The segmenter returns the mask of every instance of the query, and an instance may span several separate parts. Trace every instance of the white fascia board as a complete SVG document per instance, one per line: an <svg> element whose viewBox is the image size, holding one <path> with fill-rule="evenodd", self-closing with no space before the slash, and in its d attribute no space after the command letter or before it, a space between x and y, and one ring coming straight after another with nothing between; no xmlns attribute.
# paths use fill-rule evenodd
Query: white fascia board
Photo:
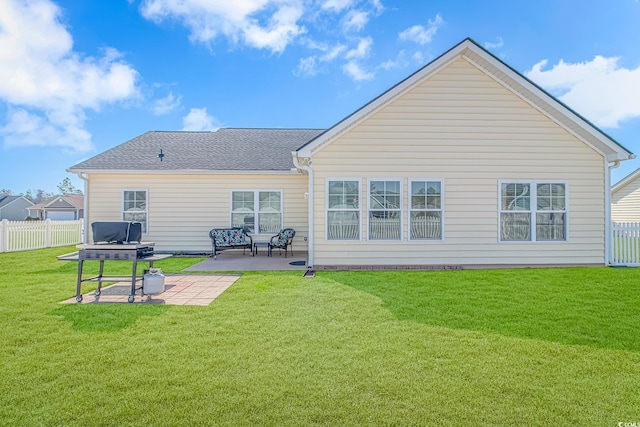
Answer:
<svg viewBox="0 0 640 427"><path fill-rule="evenodd" d="M524 89L525 93L521 93L518 89L489 70L475 59L467 55L463 55L466 60L482 70L488 75L505 87L509 89L522 99L559 125L564 129L601 154L610 161L627 160L635 157L633 154L618 144L588 121L540 88L535 84L492 55L472 43L468 48L489 64L499 70L515 83ZM597 147L583 137L577 134L566 125L537 105L536 100L554 110L592 136L604 147ZM532 94L535 99L531 99L526 92Z"/></svg>
<svg viewBox="0 0 640 427"><path fill-rule="evenodd" d="M334 139L348 130L380 108L398 97L411 88L418 82L434 74L454 60L467 48L474 44L467 39L430 63L417 71L385 92L320 135L314 140L297 151L299 157L311 157L312 153L316 153L330 143Z"/></svg>
<svg viewBox="0 0 640 427"><path fill-rule="evenodd" d="M168 170L141 170L107 169L68 169L65 171L76 174L83 173L88 175L93 174L120 174L143 175L216 175L269 175L286 175L299 174L299 172L295 170L279 171L261 171L257 170L245 171L231 170L227 171L223 170Z"/></svg>
<svg viewBox="0 0 640 427"><path fill-rule="evenodd" d="M311 157L311 154L320 150L341 134L381 107L399 96L412 87L419 81L425 79L434 74L451 62L461 56L532 106L610 161L620 161L634 158L634 155L556 99L551 96L523 76L472 41L467 39L451 49L389 90L337 124L298 151L299 157ZM592 143L572 130L564 123L544 110L536 101L554 110L592 136L602 147L597 147ZM512 80L514 84L505 81L468 55L472 52ZM514 85L523 87L522 93ZM535 99L531 99L527 95L528 91Z"/></svg>

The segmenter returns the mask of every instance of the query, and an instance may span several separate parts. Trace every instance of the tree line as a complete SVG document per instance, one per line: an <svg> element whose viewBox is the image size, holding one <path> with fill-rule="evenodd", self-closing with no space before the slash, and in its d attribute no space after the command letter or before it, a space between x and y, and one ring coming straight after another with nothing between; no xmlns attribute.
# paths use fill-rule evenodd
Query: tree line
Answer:
<svg viewBox="0 0 640 427"><path fill-rule="evenodd" d="M82 190L78 189L72 183L69 177L66 177L57 185L58 193L51 193L41 189L34 190L29 188L26 192L17 194L18 195L23 196L35 204L37 204L54 196L60 195L83 194ZM0 195L14 195L13 191L9 189L0 189Z"/></svg>

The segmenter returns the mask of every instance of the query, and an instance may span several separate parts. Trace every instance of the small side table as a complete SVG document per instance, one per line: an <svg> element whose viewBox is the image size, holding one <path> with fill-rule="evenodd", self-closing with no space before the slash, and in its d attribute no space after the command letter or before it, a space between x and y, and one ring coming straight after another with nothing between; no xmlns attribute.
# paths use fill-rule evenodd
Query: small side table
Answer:
<svg viewBox="0 0 640 427"><path fill-rule="evenodd" d="M254 241L253 244L253 252L252 254L253 256L257 255L259 247L263 247L267 248L267 256L271 256L271 252L269 246L270 241L269 240L266 240L262 241Z"/></svg>

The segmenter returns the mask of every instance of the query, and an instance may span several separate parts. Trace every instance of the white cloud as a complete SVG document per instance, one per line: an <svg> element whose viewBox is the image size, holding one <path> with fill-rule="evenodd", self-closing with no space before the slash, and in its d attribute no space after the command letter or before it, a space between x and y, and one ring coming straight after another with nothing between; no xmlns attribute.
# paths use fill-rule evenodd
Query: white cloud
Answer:
<svg viewBox="0 0 640 427"><path fill-rule="evenodd" d="M140 12L146 19L159 23L166 21L178 22L190 31L190 40L211 46L220 41L226 41L233 45L269 50L273 53L283 53L288 46L295 44L316 52L301 55L292 74L301 77L314 76L329 69L329 63L334 61L345 69L354 71L346 75L370 78L371 73L358 73L352 64L344 65L355 59L362 61L370 56L373 40L370 36L356 39L357 46L353 46L353 33L362 31L373 17L382 13L385 9L380 0L172 0L141 0ZM313 32L309 33L305 24L313 26ZM339 22L341 26L335 27L334 22ZM360 71L364 65L357 64Z"/></svg>
<svg viewBox="0 0 640 427"><path fill-rule="evenodd" d="M379 65L379 69L380 68L387 70L391 69L396 68L404 67L408 65L408 63L405 57L405 51L401 50L397 55L396 59L391 59L384 62Z"/></svg>
<svg viewBox="0 0 640 427"><path fill-rule="evenodd" d="M171 91L166 97L158 99L154 102L153 109L153 115L162 115L167 114L176 110L180 107L182 96L175 96Z"/></svg>
<svg viewBox="0 0 640 427"><path fill-rule="evenodd" d="M425 27L421 25L415 25L399 33L399 39L405 41L411 41L423 45L428 44L431 42L437 31L445 22L438 13L433 20L428 20L428 25Z"/></svg>
<svg viewBox="0 0 640 427"><path fill-rule="evenodd" d="M358 10L352 10L347 13L344 19L343 26L345 31L361 31L367 24L369 20L369 13L364 11Z"/></svg>
<svg viewBox="0 0 640 427"><path fill-rule="evenodd" d="M372 80L375 76L374 74L365 70L356 62L352 60L346 63L343 67L343 71L351 78L356 81L361 81Z"/></svg>
<svg viewBox="0 0 640 427"><path fill-rule="evenodd" d="M345 54L346 59L365 58L369 56L373 42L371 36L366 38L361 38L356 48L350 50Z"/></svg>
<svg viewBox="0 0 640 427"><path fill-rule="evenodd" d="M7 124L0 129L0 133L5 135L5 144L7 147L28 146L58 146L72 149L77 152L87 152L93 149L90 133L86 131L83 127L84 118L80 112L80 118L74 123L69 123L59 124L54 120L49 117L43 117L27 111L23 109L10 110Z"/></svg>
<svg viewBox="0 0 640 427"><path fill-rule="evenodd" d="M502 48L504 44L502 37L497 37L497 38L496 42L485 42L484 44L484 48L489 50Z"/></svg>
<svg viewBox="0 0 640 427"><path fill-rule="evenodd" d="M543 60L534 65L531 70L525 71L525 76L551 92L563 102L597 125L604 127L618 127L621 121L626 119L640 117L640 66L634 69L623 68L618 65L619 58L597 56L591 61L572 64L561 60L549 70L543 70L547 66L548 60Z"/></svg>
<svg viewBox="0 0 640 427"><path fill-rule="evenodd" d="M322 9L333 10L331 11L339 12L345 9L350 7L354 4L354 0L325 0L322 5Z"/></svg>
<svg viewBox="0 0 640 427"><path fill-rule="evenodd" d="M370 1L374 8L377 14L382 13L383 9L384 11L384 6L382 5L381 0L370 0Z"/></svg>
<svg viewBox="0 0 640 427"><path fill-rule="evenodd" d="M326 71L326 68L323 64L329 63L339 58L347 48L346 46L341 44L331 47L324 45L316 45L313 46L324 53L320 55L314 55L300 59L296 68L293 72L294 75L298 77L312 77L316 75L321 71Z"/></svg>
<svg viewBox="0 0 640 427"><path fill-rule="evenodd" d="M357 45L350 49L344 44L338 44L332 47L322 44L313 44L313 48L319 50L324 53L320 55L315 55L300 59L296 68L293 72L297 77L309 77L317 75L320 71L325 71L326 66L324 65L337 60L346 61L342 65L342 69L345 75L356 81L372 80L375 75L371 72L365 70L361 62L370 56L373 43L373 39L369 37L358 39ZM391 63L384 65L378 67L382 68L391 68Z"/></svg>
<svg viewBox="0 0 640 427"><path fill-rule="evenodd" d="M310 57L300 59L298 65L294 71L294 75L298 77L311 77L315 76L318 72L317 67L317 59L314 55Z"/></svg>
<svg viewBox="0 0 640 427"><path fill-rule="evenodd" d="M306 32L305 28L298 23L304 12L303 0L244 0L240 1L218 0L144 0L141 6L141 11L144 17L155 22L160 22L170 19L181 21L191 32L192 40L211 44L220 34L233 43L243 43L254 48L270 50L275 53L281 53L298 36Z"/></svg>
<svg viewBox="0 0 640 427"><path fill-rule="evenodd" d="M345 45L339 44L327 50L325 54L321 56L321 60L324 61L331 61L339 57L347 48Z"/></svg>
<svg viewBox="0 0 640 427"><path fill-rule="evenodd" d="M137 86L138 72L122 60L121 56L116 50L107 48L100 58L84 56L74 51L72 37L60 20L60 8L48 0L35 0L27 2L16 0L5 0L0 3L0 98L9 106L8 121L0 130L7 145L63 146L78 151L88 151L92 149L91 136L84 128L86 109L98 110L105 104L132 99L139 95Z"/></svg>
<svg viewBox="0 0 640 427"><path fill-rule="evenodd" d="M216 131L220 126L218 120L214 117L208 114L206 108L192 108L187 115L183 117L183 131Z"/></svg>

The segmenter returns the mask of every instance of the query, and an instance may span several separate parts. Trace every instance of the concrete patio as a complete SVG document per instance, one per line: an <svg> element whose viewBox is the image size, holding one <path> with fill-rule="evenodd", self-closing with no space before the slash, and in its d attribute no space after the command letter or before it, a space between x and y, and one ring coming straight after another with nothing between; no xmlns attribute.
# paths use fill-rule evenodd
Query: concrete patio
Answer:
<svg viewBox="0 0 640 427"><path fill-rule="evenodd" d="M253 271L276 270L299 270L303 273L306 269L307 252L295 252L293 257L290 252L286 258L284 252L280 255L275 248L271 257L267 256L267 249L260 249L256 256L252 256L249 250L243 255L243 250L231 250L223 251L217 255L217 259L210 258L186 268L185 271Z"/></svg>

